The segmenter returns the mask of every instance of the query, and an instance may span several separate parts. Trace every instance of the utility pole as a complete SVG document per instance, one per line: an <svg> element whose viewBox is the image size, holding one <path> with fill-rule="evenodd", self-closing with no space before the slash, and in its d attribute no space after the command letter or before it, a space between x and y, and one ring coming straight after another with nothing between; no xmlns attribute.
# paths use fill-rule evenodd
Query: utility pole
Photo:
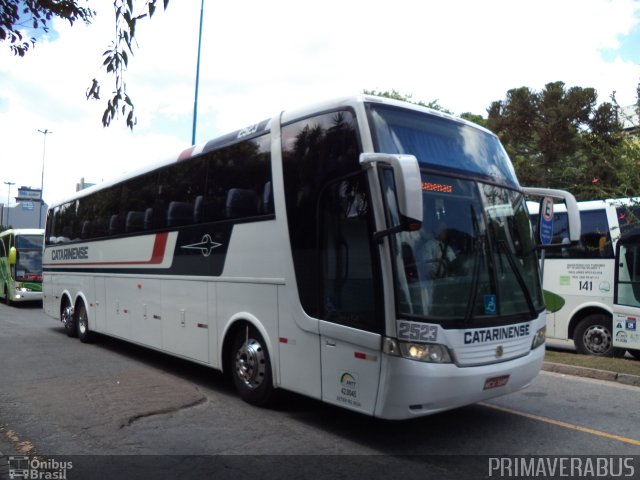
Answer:
<svg viewBox="0 0 640 480"><path fill-rule="evenodd" d="M8 182L4 182L4 184L8 185L8 189L7 206L6 205L7 214L5 215L6 225L5 225L8 229L10 225L9 222L9 215L10 211L9 208L10 196L10 192L11 186L16 184L14 182L6 181Z"/></svg>
<svg viewBox="0 0 640 480"><path fill-rule="evenodd" d="M192 135L191 144L195 145L196 132L197 112L198 93L199 85L200 60L201 46L202 34L203 14L203 10L204 0L201 0L201 8L200 17L199 32L198 43L197 60L196 73L195 94L194 105L193 120Z"/></svg>
<svg viewBox="0 0 640 480"><path fill-rule="evenodd" d="M42 206L44 201L43 196L43 191L44 171L45 165L46 143L46 136L49 134L54 133L46 129L42 130L38 130L38 132L43 134L44 138L43 139L43 151L42 164L41 187L41 194L40 203L38 224L38 228L42 228Z"/></svg>

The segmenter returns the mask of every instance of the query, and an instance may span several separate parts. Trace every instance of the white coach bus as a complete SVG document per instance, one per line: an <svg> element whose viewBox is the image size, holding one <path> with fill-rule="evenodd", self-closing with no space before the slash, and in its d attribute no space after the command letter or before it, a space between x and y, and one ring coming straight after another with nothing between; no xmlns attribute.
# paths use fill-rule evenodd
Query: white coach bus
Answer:
<svg viewBox="0 0 640 480"><path fill-rule="evenodd" d="M543 362L546 325L539 266L524 197L506 153L495 135L470 123L414 105L374 97L357 96L282 114L182 152L179 156L85 191L52 206L48 212L44 256L44 312L62 321L69 335L88 342L97 331L229 372L242 398L252 404L266 404L278 387L381 418L402 419L447 410L518 390L533 382ZM429 256L435 241L441 242L440 253Z"/></svg>
<svg viewBox="0 0 640 480"><path fill-rule="evenodd" d="M600 356L623 356L626 350L615 346L612 321L614 294L614 277L617 263L614 252L620 238L637 232L640 218L640 199L628 198L582 201L577 203L581 221L580 243L569 245L566 211L561 204L554 212L553 233L555 243L567 243L562 247L545 251L543 287L547 310L547 338L572 342L579 353ZM533 220L532 224L536 225L538 205L530 201L529 208ZM640 359L640 351L630 348L629 353Z"/></svg>

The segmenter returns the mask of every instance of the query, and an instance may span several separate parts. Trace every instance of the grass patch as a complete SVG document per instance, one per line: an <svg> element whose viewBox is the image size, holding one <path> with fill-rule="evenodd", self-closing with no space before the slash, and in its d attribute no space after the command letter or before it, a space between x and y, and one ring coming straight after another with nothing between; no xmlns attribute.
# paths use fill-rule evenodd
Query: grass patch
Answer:
<svg viewBox="0 0 640 480"><path fill-rule="evenodd" d="M554 363L591 368L619 373L635 375L640 376L640 361L635 359L623 358L606 358L593 356L583 355L573 352L550 350L548 347L545 354L545 361Z"/></svg>

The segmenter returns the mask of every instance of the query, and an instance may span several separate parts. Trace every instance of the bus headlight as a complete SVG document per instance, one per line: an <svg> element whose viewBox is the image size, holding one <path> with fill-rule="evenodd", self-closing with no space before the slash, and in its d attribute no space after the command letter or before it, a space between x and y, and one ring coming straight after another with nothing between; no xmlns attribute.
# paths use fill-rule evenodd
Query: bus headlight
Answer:
<svg viewBox="0 0 640 480"><path fill-rule="evenodd" d="M401 356L408 359L431 363L452 363L452 358L447 347L441 344L431 344L407 342L389 338L385 338L383 345L383 352L395 356Z"/></svg>
<svg viewBox="0 0 640 480"><path fill-rule="evenodd" d="M544 344L546 339L546 326L544 326L537 331L533 339L531 348L532 350Z"/></svg>

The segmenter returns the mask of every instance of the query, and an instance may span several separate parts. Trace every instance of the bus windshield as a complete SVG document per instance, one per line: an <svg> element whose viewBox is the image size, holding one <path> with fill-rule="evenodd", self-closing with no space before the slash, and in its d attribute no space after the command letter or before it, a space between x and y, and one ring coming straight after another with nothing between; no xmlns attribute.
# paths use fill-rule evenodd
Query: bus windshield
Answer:
<svg viewBox="0 0 640 480"><path fill-rule="evenodd" d="M18 252L15 270L15 280L19 282L42 282L42 257L43 235L20 235L16 237L16 247Z"/></svg>
<svg viewBox="0 0 640 480"><path fill-rule="evenodd" d="M537 258L523 194L502 187L439 175L422 173L424 218L421 231L402 232L396 236L395 261L399 314L426 317L431 321L445 325L467 325L484 320L489 323L498 316L503 321L512 321L517 317L523 321L535 318L544 307Z"/></svg>
<svg viewBox="0 0 640 480"><path fill-rule="evenodd" d="M449 119L409 110L374 104L369 104L369 117L373 127L374 139L377 145L376 151L393 154L413 154L421 165L434 167L486 179L491 182L519 188L514 169L498 138L491 133L461 122L453 122Z"/></svg>
<svg viewBox="0 0 640 480"><path fill-rule="evenodd" d="M369 117L373 126L376 151L415 155L422 169L423 221L421 230L414 232L402 232L395 237L395 261L398 313L428 318L432 322L457 328L480 323L524 321L536 318L544 307L537 259L526 205L510 161L498 139L490 133L467 124L415 111L397 109L389 106L369 104ZM455 177L474 178L469 180Z"/></svg>

